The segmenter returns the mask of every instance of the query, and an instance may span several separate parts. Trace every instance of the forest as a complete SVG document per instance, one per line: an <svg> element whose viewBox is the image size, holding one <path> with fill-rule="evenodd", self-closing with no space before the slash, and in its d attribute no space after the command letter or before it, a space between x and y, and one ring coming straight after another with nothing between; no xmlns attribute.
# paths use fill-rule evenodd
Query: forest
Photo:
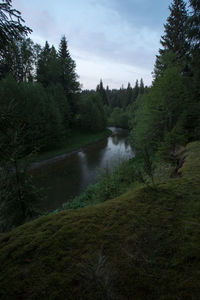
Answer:
<svg viewBox="0 0 200 300"><path fill-rule="evenodd" d="M99 83L93 90L83 89L76 71L76 62L72 58L68 43L68 32L61 36L58 49L47 41L43 47L31 39L32 29L27 26L20 11L14 8L11 0L0 0L0 299L55 299L110 300L141 299L158 300L198 300L200 292L200 255L199 251L200 245L200 110L200 0L172 0L169 9L169 15L164 26L164 32L160 39L160 48L156 56L152 74L153 80L151 85L147 86L141 77L118 89L112 89L104 84L104 78L99 78ZM134 157L124 160L111 171L107 169L96 184L91 184L78 196L65 202L62 207L50 212L42 211L43 190L34 184L34 177L31 173L31 165L41 157L46 158L48 153L64 153L78 148L84 144L104 138L111 133L108 126L125 129L129 131L129 142L134 152Z"/></svg>
<svg viewBox="0 0 200 300"><path fill-rule="evenodd" d="M35 153L41 153L53 149L58 149L65 144L69 144L74 129L94 133L104 131L107 125L113 125L118 127L127 128L131 131L130 139L137 156L147 165L148 172L152 173L152 161L158 156L167 161L175 162L175 154L178 148L188 142L200 139L200 93L199 89L200 69L199 16L200 10L199 1L191 0L189 13L184 2L174 0L170 6L170 14L164 26L164 34L160 39L161 47L157 56L153 72L153 82L151 86L145 86L142 78L136 81L133 88L129 82L126 88L122 86L119 90L104 87L101 79L95 90L82 90L76 70L76 65L70 54L66 37L62 36L58 49L46 42L44 47L34 43L29 36L32 30L25 25L20 12L12 8L11 0L5 0L0 5L1 16L0 31L1 36L0 59L0 127L1 137L0 142L1 164L0 191L1 195L0 212L1 231L7 230L28 220L35 217L38 213L37 204L40 200L40 193L32 183L31 177L28 173L28 167Z"/></svg>

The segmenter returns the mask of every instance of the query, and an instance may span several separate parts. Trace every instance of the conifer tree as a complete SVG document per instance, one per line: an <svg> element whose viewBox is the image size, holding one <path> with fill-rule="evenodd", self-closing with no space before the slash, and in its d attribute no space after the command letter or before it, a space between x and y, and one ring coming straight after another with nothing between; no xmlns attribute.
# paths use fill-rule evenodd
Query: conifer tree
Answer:
<svg viewBox="0 0 200 300"><path fill-rule="evenodd" d="M139 85L138 80L136 80L135 85L133 89L133 92L132 101L135 101L137 99L139 92Z"/></svg>
<svg viewBox="0 0 200 300"><path fill-rule="evenodd" d="M78 77L75 70L76 66L76 65L73 59L71 58L67 45L66 37L64 35L61 39L58 54L58 56L60 64L60 83L62 84L66 94L66 96L69 96L73 94L78 92L80 88L80 85L78 81Z"/></svg>
<svg viewBox="0 0 200 300"><path fill-rule="evenodd" d="M170 12L170 16L168 17L167 22L164 26L165 30L165 34L161 38L160 42L163 48L159 50L159 55L157 55L154 70L154 79L162 75L164 70L166 69L168 65L173 64L184 64L185 59L189 49L189 46L187 40L187 14L185 2L182 0L173 0L173 3L169 7Z"/></svg>
<svg viewBox="0 0 200 300"><path fill-rule="evenodd" d="M104 105L108 105L109 104L108 101L108 97L106 92L104 88L102 79L101 78L99 85L97 85L96 91L98 92L102 99Z"/></svg>
<svg viewBox="0 0 200 300"><path fill-rule="evenodd" d="M70 105L71 115L72 121L76 113L77 109L77 101L78 99L76 94L80 91L80 85L78 81L78 76L75 69L76 65L73 59L71 58L67 45L66 37L64 35L61 39L59 47L58 56L60 69L59 82L63 87L66 96L68 100Z"/></svg>
<svg viewBox="0 0 200 300"><path fill-rule="evenodd" d="M189 30L189 37L192 43L193 48L200 49L200 1L198 0L190 0L190 5L192 9L192 14L189 19L189 23L190 27Z"/></svg>
<svg viewBox="0 0 200 300"><path fill-rule="evenodd" d="M126 106L130 104L131 103L132 95L132 88L130 83L129 82L127 88L126 92L127 100L126 98L127 102L126 100Z"/></svg>
<svg viewBox="0 0 200 300"><path fill-rule="evenodd" d="M143 79L141 77L140 83L139 92L140 94L144 94L144 90L145 91Z"/></svg>
<svg viewBox="0 0 200 300"><path fill-rule="evenodd" d="M38 82L43 83L41 84L45 87L47 87L49 83L48 79L49 67L50 56L51 50L48 42L46 41L45 45L41 52L39 56L38 63L37 74L37 78Z"/></svg>
<svg viewBox="0 0 200 300"><path fill-rule="evenodd" d="M200 118L199 114L200 108L200 84L199 86L200 78L200 0L190 0L190 6L192 9L191 15L189 16L188 27L188 38L190 42L190 60L189 58L190 66L189 73L190 77L189 84L190 82L189 93L187 111L187 129L189 132L190 139L200 139Z"/></svg>

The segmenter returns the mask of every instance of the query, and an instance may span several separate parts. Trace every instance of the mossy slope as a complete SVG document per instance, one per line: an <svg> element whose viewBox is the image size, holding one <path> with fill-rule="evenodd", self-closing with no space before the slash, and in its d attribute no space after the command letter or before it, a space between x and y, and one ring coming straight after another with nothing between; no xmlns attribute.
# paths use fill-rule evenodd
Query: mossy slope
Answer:
<svg viewBox="0 0 200 300"><path fill-rule="evenodd" d="M55 215L43 217L24 225L9 233L0 236L0 299L164 299L172 300L177 299L185 300L194 299L199 299L200 291L200 141L188 145L185 152L187 156L183 165L179 171L180 176L159 184L157 190L145 187L135 189L115 199L106 202L95 207L88 207L74 211L66 211Z"/></svg>

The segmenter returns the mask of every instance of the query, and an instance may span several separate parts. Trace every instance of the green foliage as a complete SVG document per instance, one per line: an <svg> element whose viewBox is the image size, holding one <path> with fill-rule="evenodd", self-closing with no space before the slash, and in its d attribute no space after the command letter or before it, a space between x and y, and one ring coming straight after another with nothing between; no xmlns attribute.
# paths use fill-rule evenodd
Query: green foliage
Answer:
<svg viewBox="0 0 200 300"><path fill-rule="evenodd" d="M187 93L184 79L181 74L179 68L175 67L171 67L164 71L162 78L158 79L149 92L142 97L137 105L135 106L136 110L134 113L134 120L131 122L134 126L132 130L132 145L139 152L141 148L146 147L150 151L155 151L163 140L166 134L172 131L177 132L183 131L185 125L183 120L180 123L180 116L183 116L186 109L187 97ZM177 127L176 130L172 128Z"/></svg>
<svg viewBox="0 0 200 300"><path fill-rule="evenodd" d="M69 124L71 119L71 115L70 106L67 98L65 95L64 89L62 85L61 84L57 84L55 85L49 86L47 90L48 95L53 98L56 106L58 107L59 113L61 117L61 123L63 127L65 130L65 134L68 135L69 129Z"/></svg>
<svg viewBox="0 0 200 300"><path fill-rule="evenodd" d="M166 161L168 161L173 164L176 159L176 151L177 153L179 147L182 145L186 144L187 140L187 136L186 136L183 124L180 119L170 132L167 132L165 136L158 149L158 155L159 155Z"/></svg>
<svg viewBox="0 0 200 300"><path fill-rule="evenodd" d="M129 127L129 116L128 111L122 108L116 107L115 107L110 115L109 120L108 118L109 125L113 125L117 127L126 128L128 129Z"/></svg>
<svg viewBox="0 0 200 300"><path fill-rule="evenodd" d="M53 45L51 49L47 41L42 51L39 54L37 66L37 80L46 88L48 88L48 94L52 91L54 99L56 97L59 104L60 112L63 116L63 120L66 130L69 125L71 126L74 120L78 110L78 101L79 99L78 94L80 90L80 85L78 81L78 77L75 71L76 66L70 55L67 45L67 42L65 36L60 41L59 51L57 52ZM58 97L58 96L60 96L60 101Z"/></svg>
<svg viewBox="0 0 200 300"><path fill-rule="evenodd" d="M81 195L76 197L71 201L67 202L63 204L63 209L75 209L87 206L88 205L92 206L118 196L122 194L130 188L131 184L136 184L136 181L140 181L137 170L138 168L138 162L134 159L126 161L121 162L112 172L107 169L103 173L99 174L99 180L97 184L93 185L89 185L85 191Z"/></svg>
<svg viewBox="0 0 200 300"><path fill-rule="evenodd" d="M23 162L17 157L15 161L4 163L1 162L0 193L0 197L1 201L0 206L0 232L5 232L10 230L20 225L37 217L41 214L40 204L39 204L42 200L41 190L38 190L34 185L32 181L32 177L28 173L28 167L30 164L29 160L23 161Z"/></svg>
<svg viewBox="0 0 200 300"><path fill-rule="evenodd" d="M58 62L58 55L54 47L52 45L51 49L47 41L44 47L39 54L38 60L37 71L37 81L41 83L44 87L47 87L51 85L56 84L59 82L60 70L60 66Z"/></svg>
<svg viewBox="0 0 200 300"><path fill-rule="evenodd" d="M104 89L102 80L100 80L100 84L97 86L96 90L98 94L99 94L102 99L103 103L103 105L108 105L109 103L108 98L108 94L105 89Z"/></svg>
<svg viewBox="0 0 200 300"><path fill-rule="evenodd" d="M13 101L6 106L2 107L0 114L0 200L1 198L0 207L0 232L11 230L12 228L21 224L33 218L38 215L38 202L41 198L37 189L33 186L31 177L28 173L28 169L30 165L30 156L23 159L22 158L25 152L24 146L24 138L26 134L25 128L23 122L20 118L15 109L15 102Z"/></svg>
<svg viewBox="0 0 200 300"><path fill-rule="evenodd" d="M80 84L78 81L78 76L76 73L76 66L75 62L71 57L68 48L66 38L64 35L61 39L59 47L58 55L59 71L59 75L57 79L59 83L63 86L64 91L70 105L70 109L72 118L73 121L74 119L78 109L78 101L79 99L78 94L80 91Z"/></svg>
<svg viewBox="0 0 200 300"><path fill-rule="evenodd" d="M142 186L131 190L119 197L96 206L61 212L57 214L43 217L19 227L10 233L0 235L0 280L1 284L0 297L10 299L52 299L92 299L147 299L151 300L160 299L166 300L189 299L199 299L200 239L199 241L200 207L199 197L200 191L200 142L189 144L186 148L187 157L184 164L180 170L182 176L178 178L168 179L158 185L158 189L152 189Z"/></svg>
<svg viewBox="0 0 200 300"><path fill-rule="evenodd" d="M170 60L171 64L176 65L181 65L185 69L186 59L188 54L189 46L187 36L187 16L186 5L183 0L173 0L171 5L169 7L170 12L170 16L168 17L167 22L164 26L165 30L165 34L161 38L160 42L163 48L164 49L159 49L159 54L157 57L155 66L154 71L154 78L158 78L162 75L164 70L168 67L168 63L166 63L166 56L169 60L168 52L173 53L173 55L170 55Z"/></svg>
<svg viewBox="0 0 200 300"><path fill-rule="evenodd" d="M34 83L22 83L18 84L15 80L9 77L1 81L0 88L0 98L1 108L5 109L14 101L15 108L15 112L22 121L24 127L26 132L26 136L24 137L25 149L30 152L35 147L42 149L52 148L62 144L64 137L64 126L62 118L59 107L55 101L52 95L48 95L46 91L41 85Z"/></svg>
<svg viewBox="0 0 200 300"><path fill-rule="evenodd" d="M59 81L62 85L65 91L66 95L70 98L70 95L79 92L80 86L79 82L77 81L78 77L75 71L76 65L74 61L71 57L68 48L66 38L64 35L61 39L58 54L59 61L60 67L60 74Z"/></svg>
<svg viewBox="0 0 200 300"><path fill-rule="evenodd" d="M104 130L106 126L106 117L102 101L99 95L95 93L93 93L88 96L83 96L80 101L79 108L79 112L78 121L81 127L91 132L96 132Z"/></svg>
<svg viewBox="0 0 200 300"><path fill-rule="evenodd" d="M115 89L110 90L108 86L106 87L108 88L104 89L102 80L101 80L99 85L97 85L96 92L101 96L104 106L108 107L112 110L117 107L119 108L123 108L125 110L128 108L131 103L135 102L138 96L144 94L146 90L146 87L144 87L143 79L140 80L140 86L137 79L134 88L132 88L130 83L128 83L127 88L123 88L125 87L123 85L119 90ZM93 91L90 91L86 90L82 92L83 95L93 93Z"/></svg>
<svg viewBox="0 0 200 300"><path fill-rule="evenodd" d="M19 82L26 81L24 82L33 81L35 64L36 62L35 49L33 41L29 38L21 37L23 38L21 38L17 40L12 40L6 47L4 53L1 58L0 61L0 77L2 78L9 74L13 74L11 75Z"/></svg>

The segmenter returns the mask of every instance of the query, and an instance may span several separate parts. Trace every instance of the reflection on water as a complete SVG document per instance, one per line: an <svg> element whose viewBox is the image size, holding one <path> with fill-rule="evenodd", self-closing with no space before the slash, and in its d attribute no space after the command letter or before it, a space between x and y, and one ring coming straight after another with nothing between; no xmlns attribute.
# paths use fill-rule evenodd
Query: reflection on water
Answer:
<svg viewBox="0 0 200 300"><path fill-rule="evenodd" d="M123 158L129 158L134 155L127 139L128 131L120 128L110 127L113 132L112 136L90 145L78 152L71 155L64 159L42 167L34 171L36 184L39 186L44 188L46 192L46 199L44 202L43 206L47 211L61 207L62 203L67 201L78 195L86 188L88 184L96 183L97 179L97 169L102 171L108 167L111 169Z"/></svg>

